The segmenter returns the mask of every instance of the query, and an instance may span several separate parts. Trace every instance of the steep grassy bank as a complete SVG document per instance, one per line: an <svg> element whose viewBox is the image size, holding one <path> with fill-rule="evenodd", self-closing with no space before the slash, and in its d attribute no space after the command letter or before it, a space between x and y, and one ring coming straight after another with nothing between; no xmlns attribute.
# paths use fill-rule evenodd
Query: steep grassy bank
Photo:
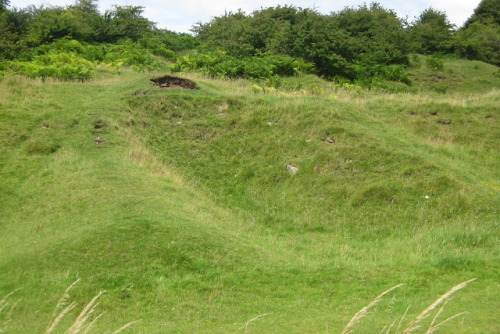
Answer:
<svg viewBox="0 0 500 334"><path fill-rule="evenodd" d="M449 302L441 319L465 310L471 313L442 327L453 333L491 333L499 330L496 318L498 287L498 129L498 91L485 91L474 96L458 96L454 91L395 95L357 89L339 89L309 77L288 79L282 84L301 88L256 95L247 81L222 81L194 78L201 87L198 92L152 89L148 74L125 73L120 76L99 79L87 84L45 83L9 77L0 83L1 141L0 155L1 229L0 297L20 287L11 298L19 302L10 315L2 314L8 333L44 332L61 293L78 278L82 279L71 291L81 306L101 290L107 290L98 309L108 312L96 322L95 332L111 331L130 321L143 319L127 331L134 333L233 333L255 316L272 313L249 324L249 331L257 333L291 332L296 333L340 332L352 315L383 291L399 283L407 284L382 301L373 315L365 318L354 328L358 333L377 332L397 319L410 307L405 324L451 286L474 277L479 278ZM485 78L499 85L488 67ZM287 164L299 168L293 177L286 169ZM75 308L60 329L79 313Z"/></svg>

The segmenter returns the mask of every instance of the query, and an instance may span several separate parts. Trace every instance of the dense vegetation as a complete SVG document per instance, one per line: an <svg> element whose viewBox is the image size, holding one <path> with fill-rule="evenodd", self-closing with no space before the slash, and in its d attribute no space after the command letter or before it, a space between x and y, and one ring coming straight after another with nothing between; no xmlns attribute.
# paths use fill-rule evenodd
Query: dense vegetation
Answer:
<svg viewBox="0 0 500 334"><path fill-rule="evenodd" d="M284 5L250 13L230 13L194 27L195 36L160 29L143 17L141 6L117 6L105 13L98 12L95 0L81 0L68 7L11 8L7 0L0 1L0 330L6 333L120 333L188 333L431 333L437 330L453 334L498 333L499 253L498 209L500 205L499 134L498 1L483 0L463 28L451 27L444 13L429 8L410 24L376 3L327 14ZM160 89L151 85L151 78L177 72L196 82L197 90Z"/></svg>
<svg viewBox="0 0 500 334"><path fill-rule="evenodd" d="M459 29L450 24L445 13L430 8L426 10L413 22L406 22L393 12L375 3L328 14L322 14L313 9L306 9L289 6L280 6L261 9L248 14L243 12L229 13L193 27L194 36L156 28L155 24L142 16L143 8L139 6L118 6L101 14L97 9L97 0L79 0L67 7L28 7L23 9L9 8L8 1L3 0L0 6L0 63L0 71L8 69L33 77L56 77L62 79L87 79L92 76L92 69L99 65L108 65L114 68L129 66L150 70L159 66L150 56L154 55L172 61L178 60L174 67L175 71L198 70L215 77L271 78L275 76L314 73L326 78L338 81L358 81L361 85L370 86L381 80L399 81L409 85L411 81L406 71L410 63L410 55L416 53L443 56L458 56L499 65L500 26L498 22L498 0L483 0L465 25Z"/></svg>

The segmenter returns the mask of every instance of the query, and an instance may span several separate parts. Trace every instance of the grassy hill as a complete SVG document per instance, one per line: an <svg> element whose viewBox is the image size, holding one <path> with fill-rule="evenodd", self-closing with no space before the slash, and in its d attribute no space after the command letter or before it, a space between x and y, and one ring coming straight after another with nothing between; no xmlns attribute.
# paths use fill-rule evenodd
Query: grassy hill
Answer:
<svg viewBox="0 0 500 334"><path fill-rule="evenodd" d="M346 85L341 88L312 76L283 78L277 90L247 81L222 81L186 74L200 86L201 90L165 90L152 87L148 79L158 74L129 72L98 78L88 83L43 82L8 75L0 84L0 294L8 304L0 313L0 327L8 333L43 333L48 328L56 305L68 286L80 278L68 294L79 304L64 317L54 332L65 332L85 304L104 289L94 315L106 313L95 322L91 332L112 332L128 322L142 320L124 331L131 333L340 333L355 313L381 293L398 284L405 284L383 298L353 329L357 333L377 333L394 323L389 333L394 333L403 314L401 330L418 314L452 286L473 278L478 279L452 297L435 323L466 310L467 314L441 326L444 333L499 333L497 316L499 264L498 230L499 184L499 79L497 67L478 62L447 60L443 71L431 71L422 66L413 70L413 87L390 86L392 93ZM425 333L437 310L423 321ZM288 172L287 165L299 169L295 175Z"/></svg>

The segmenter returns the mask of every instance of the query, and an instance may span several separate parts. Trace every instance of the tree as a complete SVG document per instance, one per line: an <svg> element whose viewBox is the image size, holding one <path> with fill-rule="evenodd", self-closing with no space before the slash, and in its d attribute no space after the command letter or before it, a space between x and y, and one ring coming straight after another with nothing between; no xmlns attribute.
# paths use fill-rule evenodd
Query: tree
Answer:
<svg viewBox="0 0 500 334"><path fill-rule="evenodd" d="M430 8L421 13L417 20L410 28L410 35L414 45L414 51L425 54L440 53L451 53L453 49L453 30L454 26L447 19L446 13Z"/></svg>
<svg viewBox="0 0 500 334"><path fill-rule="evenodd" d="M106 33L109 39L113 41L123 38L129 38L133 40L137 40L152 30L155 26L154 22L150 21L142 16L145 7L140 6L123 6L115 5L114 9L105 13L104 20L106 27Z"/></svg>
<svg viewBox="0 0 500 334"><path fill-rule="evenodd" d="M77 0L74 4L67 7L67 14L75 20L75 30L72 37L79 40L91 42L98 41L100 40L100 32L102 24L102 19L97 7L97 0Z"/></svg>
<svg viewBox="0 0 500 334"><path fill-rule="evenodd" d="M8 6L9 6L10 2L9 0L0 0L0 13L6 11Z"/></svg>
<svg viewBox="0 0 500 334"><path fill-rule="evenodd" d="M479 60L500 66L500 0L482 0L474 11L473 15L469 18L462 28L456 33L454 43L456 50L460 56L469 59Z"/></svg>
<svg viewBox="0 0 500 334"><path fill-rule="evenodd" d="M459 31L455 37L455 47L460 56L467 59L479 60L500 66L500 25L495 23L493 19L477 21L471 24L466 28Z"/></svg>
<svg viewBox="0 0 500 334"><path fill-rule="evenodd" d="M30 7L30 11L33 18L28 30L27 37L27 43L32 46L36 46L49 43L55 40L65 37L73 37L77 32L77 23L73 15L71 15L64 7L42 7L38 8Z"/></svg>
<svg viewBox="0 0 500 334"><path fill-rule="evenodd" d="M27 46L25 42L25 33L28 29L31 19L30 14L24 10L13 9L11 10L6 10L0 13L0 59L13 59L20 55L25 50Z"/></svg>
<svg viewBox="0 0 500 334"><path fill-rule="evenodd" d="M377 3L372 3L370 6L364 5L357 8L346 8L338 13L333 13L332 16L337 30L342 30L347 31L349 47L351 53L346 57L358 62L369 64L406 64L408 61L406 54L408 51L408 40L406 32L403 26L403 22L399 19L394 11L387 10Z"/></svg>
<svg viewBox="0 0 500 334"><path fill-rule="evenodd" d="M500 0L482 0L474 11L473 15L468 19L464 25L464 29L468 27L475 22L488 21L495 24L500 25Z"/></svg>
<svg viewBox="0 0 500 334"><path fill-rule="evenodd" d="M207 47L221 49L234 56L249 56L255 54L256 50L252 43L252 32L250 28L250 24L251 18L239 9L236 13L229 12L222 16L213 18L209 23L203 24L199 24L192 29L196 34L198 39Z"/></svg>

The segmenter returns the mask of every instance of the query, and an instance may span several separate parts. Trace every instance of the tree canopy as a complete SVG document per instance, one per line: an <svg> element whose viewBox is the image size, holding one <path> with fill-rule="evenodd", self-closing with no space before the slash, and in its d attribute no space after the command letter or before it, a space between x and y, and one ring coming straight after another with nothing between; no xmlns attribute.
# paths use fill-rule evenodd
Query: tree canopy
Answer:
<svg viewBox="0 0 500 334"><path fill-rule="evenodd" d="M174 53L193 48L202 53L234 58L239 60L251 57L279 57L265 63L276 67L277 58L290 64L296 60L305 64L313 64L317 74L328 78L341 77L350 79L379 74L383 66L393 66L392 69L408 66L411 53L451 55L456 54L469 59L475 59L498 64L500 26L499 22L500 0L482 0L464 26L458 30L449 22L446 13L431 8L425 9L412 24L397 16L395 12L376 3L347 8L326 15L314 9L286 5L258 9L248 14L242 11L228 12L205 23L198 23L192 28L193 35L177 33L157 28L155 23L144 17L144 7L131 5L116 5L102 14L98 9L98 0L77 0L70 6L30 6L21 9L11 8L9 0L0 0L0 60L27 57L34 48L53 44L62 39L71 39L84 43L120 43L124 40L132 41L156 55L172 59L176 57Z"/></svg>

